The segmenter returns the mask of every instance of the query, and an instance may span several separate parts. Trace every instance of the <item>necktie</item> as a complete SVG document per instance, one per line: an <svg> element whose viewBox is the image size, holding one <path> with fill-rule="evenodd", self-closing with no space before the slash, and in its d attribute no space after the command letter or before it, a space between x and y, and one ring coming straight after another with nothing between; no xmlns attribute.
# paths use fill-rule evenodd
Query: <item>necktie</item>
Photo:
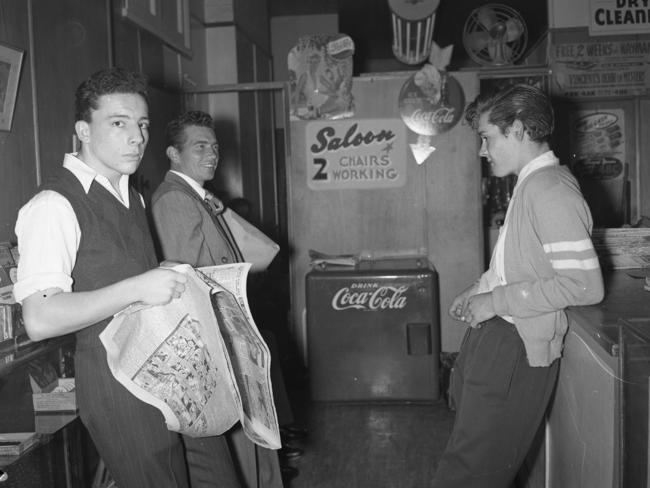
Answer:
<svg viewBox="0 0 650 488"><path fill-rule="evenodd" d="M215 195L208 191L206 192L204 200L211 214L215 216L220 215L224 210L224 206L220 200L215 197Z"/></svg>
<svg viewBox="0 0 650 488"><path fill-rule="evenodd" d="M235 262L243 262L244 260L240 249L227 223L222 215L225 209L223 203L210 192L206 190L204 201L209 211L213 217L215 224L229 246L231 253Z"/></svg>

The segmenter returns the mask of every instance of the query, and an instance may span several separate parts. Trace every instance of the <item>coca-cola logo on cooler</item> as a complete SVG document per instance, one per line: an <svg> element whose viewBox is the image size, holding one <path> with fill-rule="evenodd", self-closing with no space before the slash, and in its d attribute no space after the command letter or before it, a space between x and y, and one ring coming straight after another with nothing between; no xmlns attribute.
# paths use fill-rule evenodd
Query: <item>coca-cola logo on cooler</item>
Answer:
<svg viewBox="0 0 650 488"><path fill-rule="evenodd" d="M415 77L417 73L410 77L403 85L399 95L399 104L400 114L407 127L417 134L428 136L434 136L451 130L461 118L465 105L464 93L458 81L452 76L445 72L441 72L441 82L440 92L433 96L426 93L416 83Z"/></svg>
<svg viewBox="0 0 650 488"><path fill-rule="evenodd" d="M409 287L404 285L396 286L387 285L381 286L375 283L355 283L350 286L342 287L334 293L331 303L333 310L346 310L351 309L375 311L376 310L384 310L403 309L407 303L407 298L405 294Z"/></svg>

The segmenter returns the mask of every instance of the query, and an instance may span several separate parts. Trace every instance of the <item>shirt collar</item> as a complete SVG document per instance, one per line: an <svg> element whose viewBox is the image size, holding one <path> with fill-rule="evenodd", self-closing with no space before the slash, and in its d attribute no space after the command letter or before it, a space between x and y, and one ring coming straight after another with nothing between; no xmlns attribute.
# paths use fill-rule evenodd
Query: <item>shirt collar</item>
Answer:
<svg viewBox="0 0 650 488"><path fill-rule="evenodd" d="M197 181L186 175L182 173L175 170L170 170L170 172L178 176L191 186L195 191L202 199L206 199L207 192Z"/></svg>
<svg viewBox="0 0 650 488"><path fill-rule="evenodd" d="M532 160L523 167L519 174L517 178L517 185L533 172L539 169L550 166L554 166L559 165L559 160L555 155L553 151L547 151Z"/></svg>
<svg viewBox="0 0 650 488"><path fill-rule="evenodd" d="M106 177L98 173L84 162L78 158L78 153L66 153L64 158L63 167L72 172L82 185L86 194L89 192L91 184L95 180L110 192L122 200L128 207L129 196L128 185L129 179L129 175L121 175L118 185L120 194L118 195Z"/></svg>

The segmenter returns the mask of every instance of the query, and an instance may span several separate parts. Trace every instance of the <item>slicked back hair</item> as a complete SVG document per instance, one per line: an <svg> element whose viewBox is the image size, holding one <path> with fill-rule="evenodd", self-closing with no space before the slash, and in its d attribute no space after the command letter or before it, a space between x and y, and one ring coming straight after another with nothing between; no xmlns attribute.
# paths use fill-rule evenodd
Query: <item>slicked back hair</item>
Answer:
<svg viewBox="0 0 650 488"><path fill-rule="evenodd" d="M166 131L165 135L166 139L166 147L172 146L181 151L185 142L184 130L186 127L193 126L206 127L214 130L214 123L212 118L208 113L201 111L196 110L192 111L187 111L179 115L168 123L166 127Z"/></svg>
<svg viewBox="0 0 650 488"><path fill-rule="evenodd" d="M549 141L554 128L554 112L548 96L540 89L530 85L522 84L516 84L497 91L480 94L467 108L465 112L465 120L476 130L480 116L485 113L489 113L488 120L491 124L496 125L505 134L507 129L517 120L521 121L531 140L541 143Z"/></svg>

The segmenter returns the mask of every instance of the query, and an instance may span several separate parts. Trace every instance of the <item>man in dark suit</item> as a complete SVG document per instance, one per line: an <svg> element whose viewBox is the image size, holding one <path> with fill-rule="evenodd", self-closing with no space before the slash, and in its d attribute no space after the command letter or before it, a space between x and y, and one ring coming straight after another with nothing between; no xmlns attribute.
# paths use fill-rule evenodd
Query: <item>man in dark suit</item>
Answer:
<svg viewBox="0 0 650 488"><path fill-rule="evenodd" d="M224 206L216 197L202 187L206 182L213 179L219 158L219 148L213 128L213 121L209 114L199 111L189 111L182 114L168 124L166 133L168 146L165 152L170 161L170 170L152 197L152 213L163 256L167 260L189 264L195 267L209 266L243 261L243 257L222 215ZM245 436L242 427L238 426L228 433L233 450L233 457L241 472L246 488L282 488L282 479L277 452L257 446Z"/></svg>
<svg viewBox="0 0 650 488"><path fill-rule="evenodd" d="M170 161L170 169L163 182L154 193L152 199L152 211L157 232L163 255L169 260L190 264L196 267L237 262L242 260L241 254L222 217L223 205L216 197L202 187L206 181L213 179L219 158L219 149L212 125L212 119L207 113L190 110L168 124L166 154Z"/></svg>

